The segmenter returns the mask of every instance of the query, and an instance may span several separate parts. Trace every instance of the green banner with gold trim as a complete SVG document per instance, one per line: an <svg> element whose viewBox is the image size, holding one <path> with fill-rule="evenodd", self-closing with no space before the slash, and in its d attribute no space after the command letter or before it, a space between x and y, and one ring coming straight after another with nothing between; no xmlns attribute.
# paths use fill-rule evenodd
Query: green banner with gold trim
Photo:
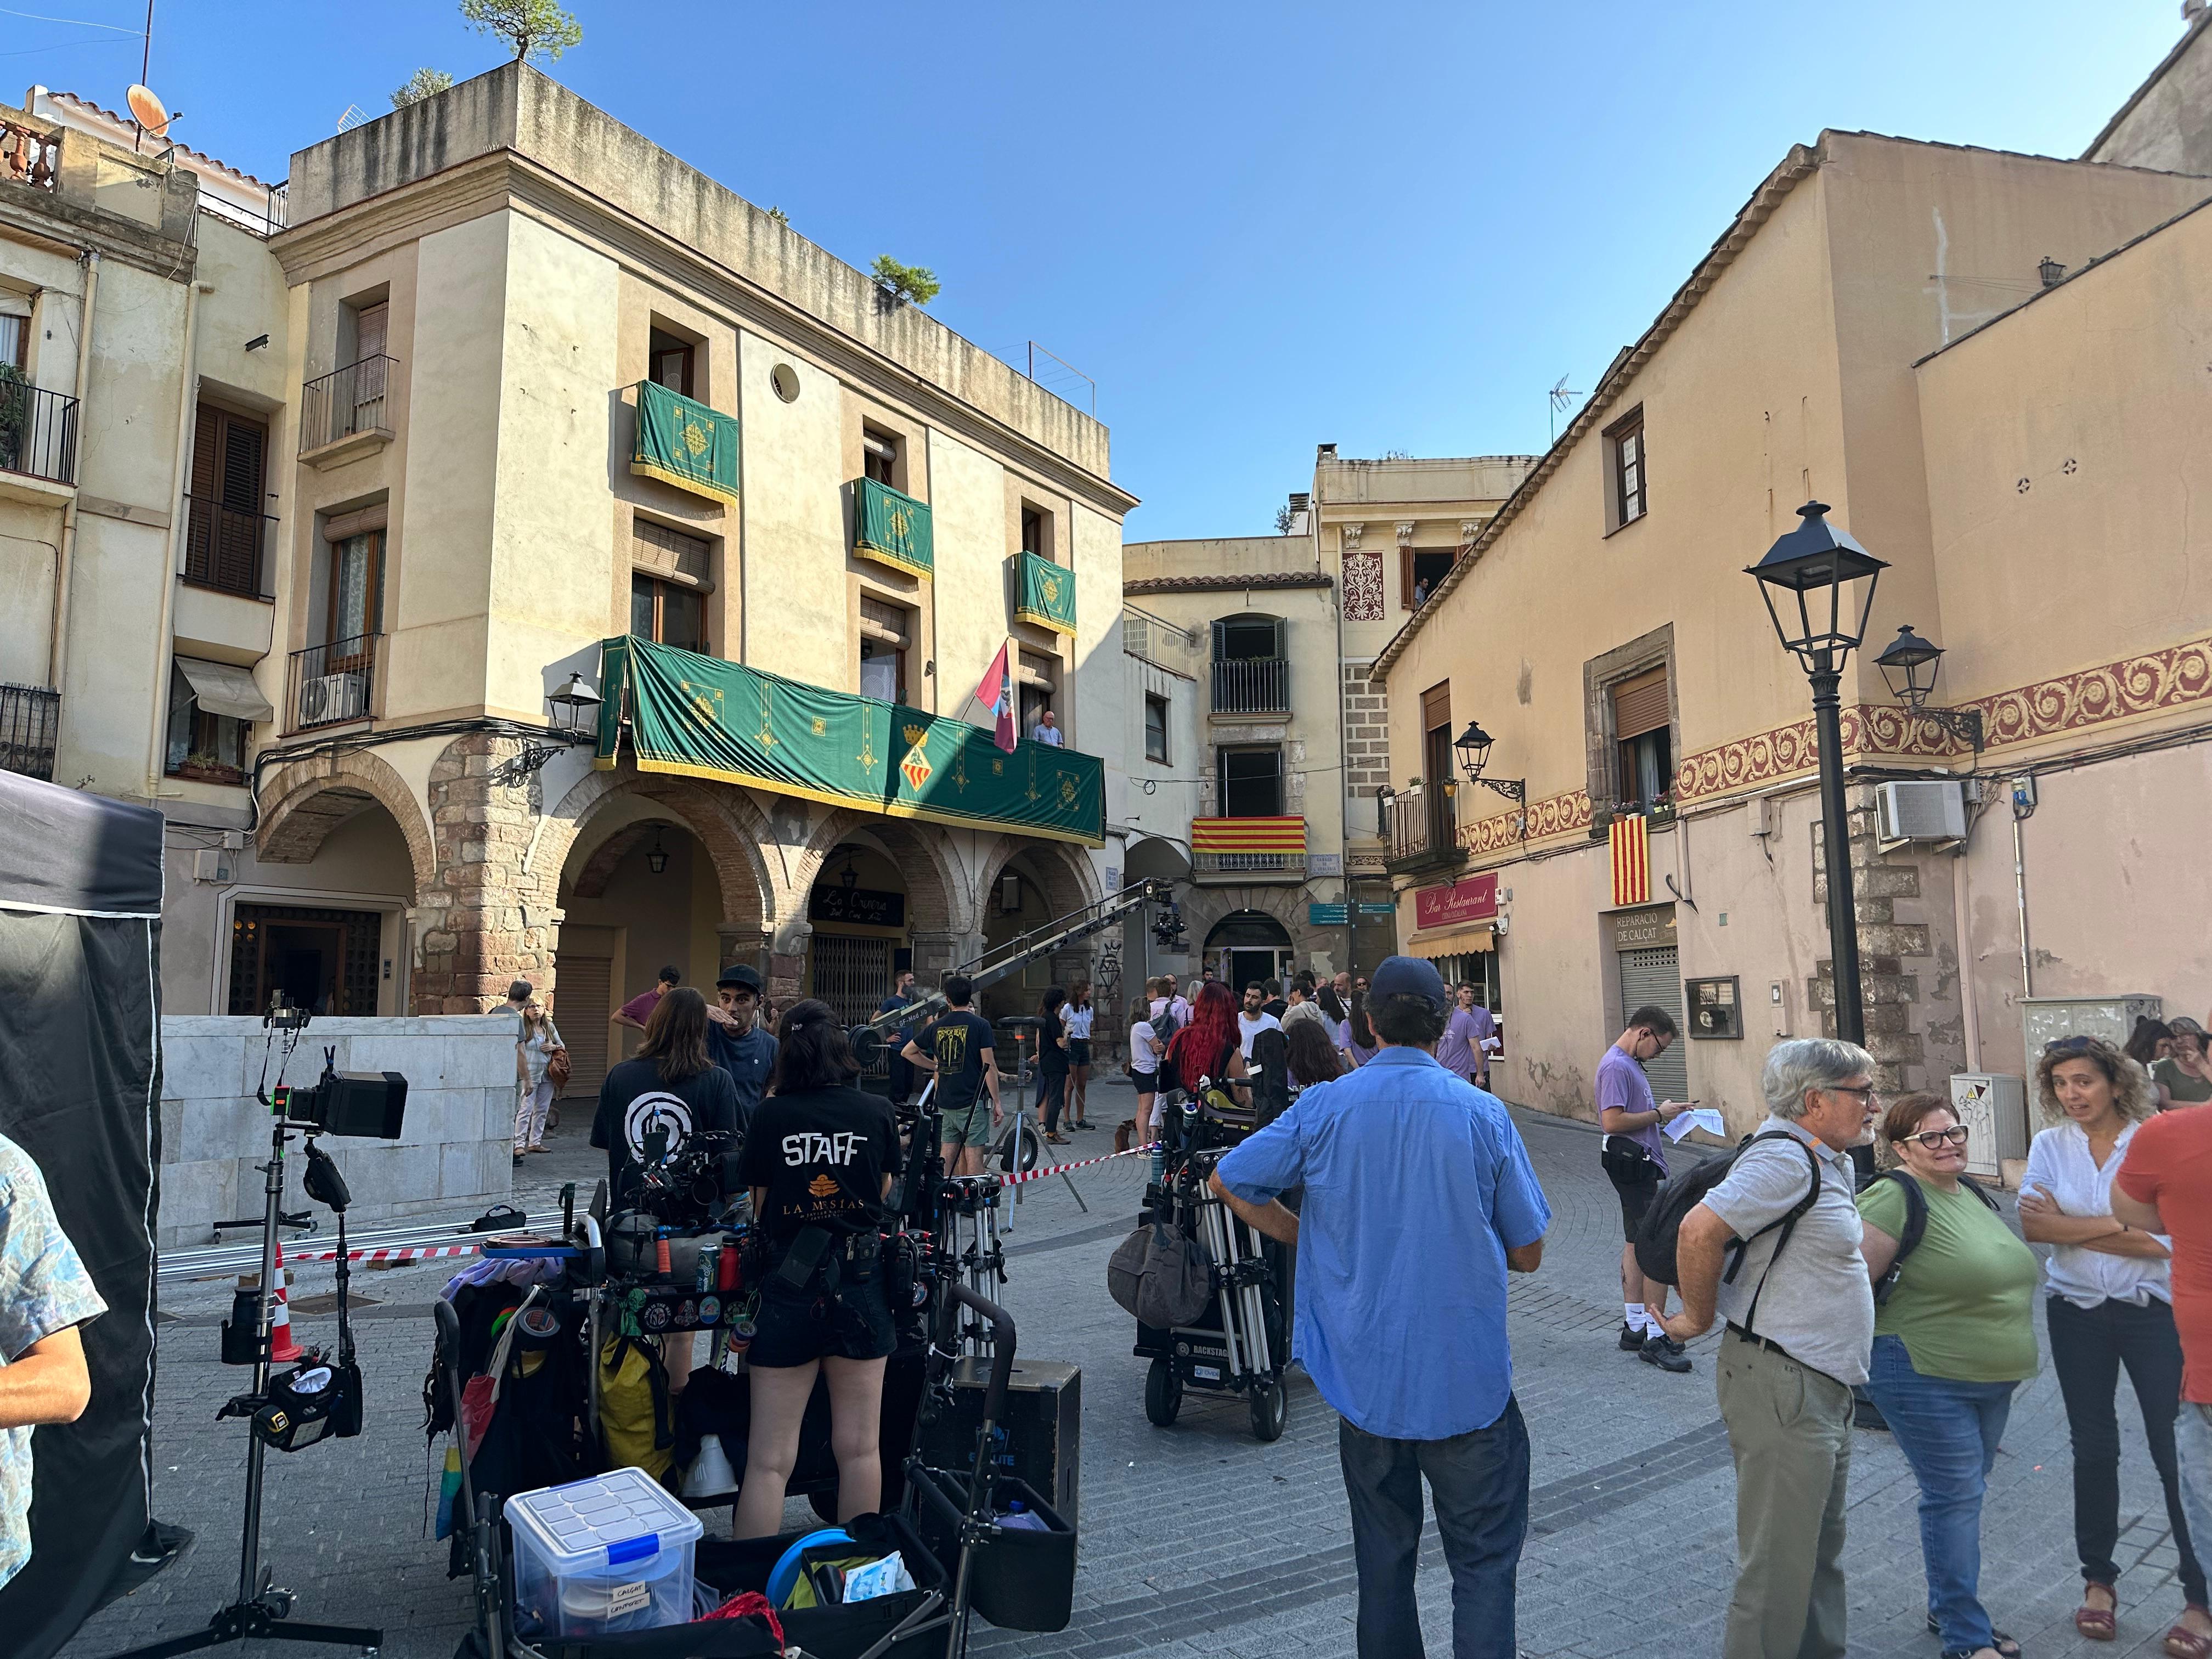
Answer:
<svg viewBox="0 0 2212 1659"><path fill-rule="evenodd" d="M1016 617L1071 636L1077 633L1073 572L1036 554L1025 551L1018 556Z"/></svg>
<svg viewBox="0 0 2212 1659"><path fill-rule="evenodd" d="M775 793L933 823L997 828L1094 846L1103 845L1103 762L1073 749L1020 742L1011 755L997 749L990 730L899 705L819 688L634 636L604 641L598 765L612 768L619 760L624 729L638 769L715 778Z"/></svg>
<svg viewBox="0 0 2212 1659"><path fill-rule="evenodd" d="M653 381L646 380L637 386L636 438L630 471L729 504L738 501L739 483L738 422Z"/></svg>
<svg viewBox="0 0 2212 1659"><path fill-rule="evenodd" d="M927 579L933 574L933 542L929 506L866 476L856 482L854 551L859 556Z"/></svg>

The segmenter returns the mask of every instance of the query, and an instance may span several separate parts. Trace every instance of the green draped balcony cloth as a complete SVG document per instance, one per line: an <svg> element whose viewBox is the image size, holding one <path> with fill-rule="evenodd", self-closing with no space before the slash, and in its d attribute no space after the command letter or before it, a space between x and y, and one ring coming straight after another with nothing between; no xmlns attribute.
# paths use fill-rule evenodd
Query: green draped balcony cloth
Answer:
<svg viewBox="0 0 2212 1659"><path fill-rule="evenodd" d="M933 574L933 544L930 507L872 478L863 477L856 483L854 553L860 557L927 580Z"/></svg>
<svg viewBox="0 0 2212 1659"><path fill-rule="evenodd" d="M630 471L730 505L738 502L739 484L738 422L649 380L637 385L636 438Z"/></svg>
<svg viewBox="0 0 2212 1659"><path fill-rule="evenodd" d="M997 827L1042 837L1101 847L1104 842L1103 763L1073 749L1020 742L1011 755L997 749L989 729L896 704L817 687L635 636L604 641L597 765L617 765L625 727L638 769L715 779L784 795L943 824Z"/></svg>
<svg viewBox="0 0 2212 1659"><path fill-rule="evenodd" d="M1025 551L1018 556L1016 618L1072 636L1077 632L1073 572L1036 554Z"/></svg>

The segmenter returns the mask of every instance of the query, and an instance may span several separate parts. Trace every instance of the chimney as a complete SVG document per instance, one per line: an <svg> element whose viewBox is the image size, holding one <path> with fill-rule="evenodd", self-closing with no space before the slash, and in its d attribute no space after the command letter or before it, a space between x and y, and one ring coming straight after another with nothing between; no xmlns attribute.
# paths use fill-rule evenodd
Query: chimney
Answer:
<svg viewBox="0 0 2212 1659"><path fill-rule="evenodd" d="M1317 459L1333 460L1337 458L1338 445L1334 443L1317 444Z"/></svg>

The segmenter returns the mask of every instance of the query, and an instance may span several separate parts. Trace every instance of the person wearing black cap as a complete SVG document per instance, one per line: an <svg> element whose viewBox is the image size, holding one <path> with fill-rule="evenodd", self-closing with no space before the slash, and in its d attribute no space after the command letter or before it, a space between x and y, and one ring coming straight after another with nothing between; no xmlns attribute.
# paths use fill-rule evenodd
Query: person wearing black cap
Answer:
<svg viewBox="0 0 2212 1659"><path fill-rule="evenodd" d="M1506 1328L1507 1274L1536 1270L1551 1213L1517 1132L1501 1102L1449 1072L1434 1058L1451 1003L1437 969L1425 960L1392 956L1375 970L1364 1007L1378 1045L1374 1058L1347 1076L1305 1087L1285 1112L1220 1158L1210 1187L1242 1219L1298 1249L1293 1352L1340 1419L1339 1455L1349 1499L1358 1589L1356 1633L1359 1659L1389 1659L1424 1651L1414 1593L1426 1478L1453 1583L1454 1659L1515 1659L1515 1581L1528 1520L1530 1444L1514 1395ZM1303 1183L1305 1196L1294 1216L1277 1195Z"/></svg>
<svg viewBox="0 0 2212 1659"><path fill-rule="evenodd" d="M736 1089L738 1128L750 1130L751 1119L767 1086L777 1052L777 1039L758 1024L763 984L757 970L742 963L723 969L716 983L719 1006L708 1008L707 1048L714 1063L729 1074Z"/></svg>

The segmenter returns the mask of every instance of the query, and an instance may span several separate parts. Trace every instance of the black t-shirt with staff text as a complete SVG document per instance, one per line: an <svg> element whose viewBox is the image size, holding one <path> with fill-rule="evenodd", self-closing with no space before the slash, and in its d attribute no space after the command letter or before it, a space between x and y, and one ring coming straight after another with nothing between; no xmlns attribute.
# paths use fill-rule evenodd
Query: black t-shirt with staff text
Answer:
<svg viewBox="0 0 2212 1659"><path fill-rule="evenodd" d="M755 1114L738 1169L745 1185L767 1189L755 1221L770 1243L783 1244L806 1225L819 1225L841 1233L861 1233L874 1228L881 1219L884 1180L901 1169L900 1146L891 1109L884 1100L856 1088L842 1087L772 1095L763 1101Z"/></svg>

